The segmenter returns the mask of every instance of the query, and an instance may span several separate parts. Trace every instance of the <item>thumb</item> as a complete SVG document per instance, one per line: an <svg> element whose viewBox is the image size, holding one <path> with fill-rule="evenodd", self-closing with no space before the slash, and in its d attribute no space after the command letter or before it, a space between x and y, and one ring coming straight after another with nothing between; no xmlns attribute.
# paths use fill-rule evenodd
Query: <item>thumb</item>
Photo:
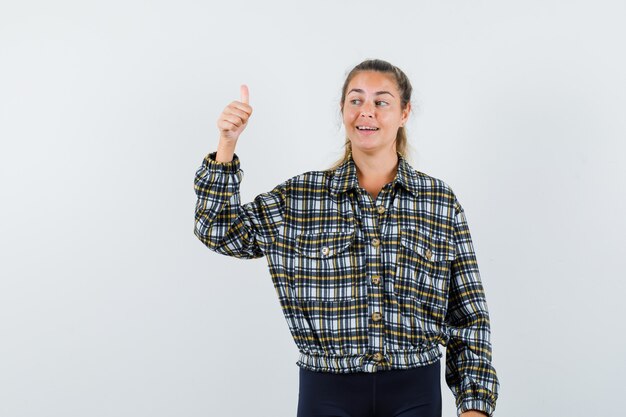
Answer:
<svg viewBox="0 0 626 417"><path fill-rule="evenodd" d="M246 104L249 104L249 90L247 86L248 85L242 84L240 88L241 101Z"/></svg>

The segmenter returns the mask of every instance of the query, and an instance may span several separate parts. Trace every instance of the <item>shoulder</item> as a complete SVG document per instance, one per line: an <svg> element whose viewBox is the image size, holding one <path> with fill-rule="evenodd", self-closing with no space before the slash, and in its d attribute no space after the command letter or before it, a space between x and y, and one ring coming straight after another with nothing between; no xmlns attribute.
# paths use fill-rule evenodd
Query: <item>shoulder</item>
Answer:
<svg viewBox="0 0 626 417"><path fill-rule="evenodd" d="M256 198L277 198L290 200L318 196L322 191L328 187L330 175L325 171L317 171L311 170L295 175L285 180L274 187L271 191L261 194Z"/></svg>
<svg viewBox="0 0 626 417"><path fill-rule="evenodd" d="M443 179L413 168L409 165L407 165L415 182L418 195L421 195L426 198L431 199L439 203L454 209L455 213L463 210L459 202L456 194L452 186L447 181Z"/></svg>
<svg viewBox="0 0 626 417"><path fill-rule="evenodd" d="M418 191L433 192L443 193L446 196L450 197L454 196L454 192L449 183L441 178L432 175L423 171L416 169L407 162L405 166L408 172L408 175L411 180L415 181Z"/></svg>
<svg viewBox="0 0 626 417"><path fill-rule="evenodd" d="M284 181L281 185L282 185L288 188L300 188L304 186L316 187L325 185L334 176L334 171L330 170L311 170L295 175L288 179Z"/></svg>
<svg viewBox="0 0 626 417"><path fill-rule="evenodd" d="M418 170L414 170L415 176L420 187L426 190L435 190L440 191L453 195L454 193L451 186L447 182L442 179Z"/></svg>

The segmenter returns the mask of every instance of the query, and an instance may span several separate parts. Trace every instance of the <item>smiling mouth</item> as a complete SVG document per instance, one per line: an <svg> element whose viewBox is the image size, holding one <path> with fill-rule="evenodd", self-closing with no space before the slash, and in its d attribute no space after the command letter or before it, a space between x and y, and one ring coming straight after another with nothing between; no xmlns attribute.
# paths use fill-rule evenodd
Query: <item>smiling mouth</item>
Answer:
<svg viewBox="0 0 626 417"><path fill-rule="evenodd" d="M356 126L357 130L366 131L376 131L380 129L376 127L362 126Z"/></svg>

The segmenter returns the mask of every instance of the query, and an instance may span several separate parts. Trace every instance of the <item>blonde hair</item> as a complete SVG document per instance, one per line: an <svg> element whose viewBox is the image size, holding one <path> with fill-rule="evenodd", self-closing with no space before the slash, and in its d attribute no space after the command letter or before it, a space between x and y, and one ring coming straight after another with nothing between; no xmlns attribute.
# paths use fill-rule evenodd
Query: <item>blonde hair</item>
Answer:
<svg viewBox="0 0 626 417"><path fill-rule="evenodd" d="M402 111L406 108L411 99L412 89L411 83L405 73L397 67L384 60L374 59L366 60L355 66L347 75L343 85L340 106L342 114L343 108L348 86L350 82L358 73L368 71L374 71L389 74L393 77L397 85L400 94ZM408 140L405 127L399 127L396 137L396 152L405 157L408 157ZM346 137L344 145L344 154L342 158L333 164L330 169L331 171L350 159L352 151L350 139Z"/></svg>

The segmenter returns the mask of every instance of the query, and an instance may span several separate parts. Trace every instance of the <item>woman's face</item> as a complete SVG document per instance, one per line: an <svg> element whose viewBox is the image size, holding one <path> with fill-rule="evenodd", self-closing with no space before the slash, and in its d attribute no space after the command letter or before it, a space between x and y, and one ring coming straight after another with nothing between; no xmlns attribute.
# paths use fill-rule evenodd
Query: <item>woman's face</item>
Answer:
<svg viewBox="0 0 626 417"><path fill-rule="evenodd" d="M348 139L350 140L353 151L359 151L371 154L381 150L387 150L391 148L395 153L395 141L398 129L406 123L410 110L410 102L405 109L401 109L401 99L399 91L393 76L374 71L359 72L349 83L343 105L343 121Z"/></svg>

